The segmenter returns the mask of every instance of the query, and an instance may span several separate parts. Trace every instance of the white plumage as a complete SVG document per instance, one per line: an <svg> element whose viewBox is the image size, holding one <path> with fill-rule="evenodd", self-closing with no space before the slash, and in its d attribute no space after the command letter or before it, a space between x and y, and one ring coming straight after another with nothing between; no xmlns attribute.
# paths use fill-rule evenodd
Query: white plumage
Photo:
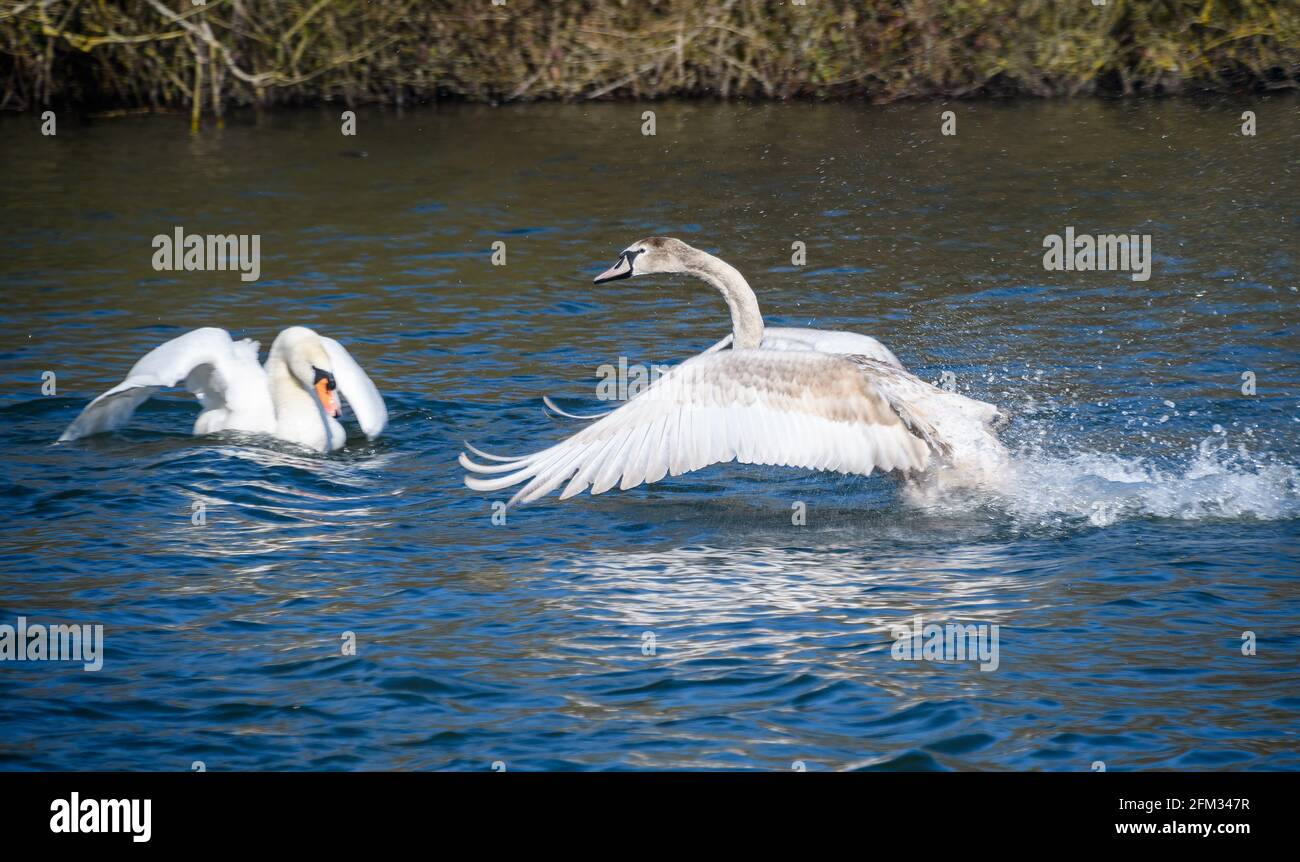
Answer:
<svg viewBox="0 0 1300 862"><path fill-rule="evenodd" d="M154 348L133 366L124 381L91 401L58 439L65 442L123 427L141 404L161 389L182 385L197 397L202 409L192 429L195 436L228 431L267 434L325 452L342 447L346 436L337 418L341 411L334 395L335 388L349 404L368 439L378 437L387 424L387 409L375 385L341 344L300 326L284 330L273 344L265 366L259 364L259 343L246 339L235 342L224 329L210 327L194 330Z"/></svg>
<svg viewBox="0 0 1300 862"><path fill-rule="evenodd" d="M481 465L462 453L459 463L474 474L505 474L489 478L468 475L465 482L475 490L492 491L524 483L511 502L526 502L547 495L563 484L562 500L589 488L598 495L617 484L621 490L725 461L798 467L866 475L875 470L922 470L929 463L930 448L891 406L887 392L854 359L806 351L730 350L697 356L670 370L636 398L553 447L522 458Z"/></svg>
<svg viewBox="0 0 1300 862"><path fill-rule="evenodd" d="M468 447L482 462L461 453L467 487L488 493L519 485L509 504L535 500L560 489L561 500L587 489L597 495L617 485L621 490L728 461L867 475L877 470L916 474L939 462L987 468L1005 452L990 428L1000 416L994 406L934 387L906 371L893 353L876 339L854 333L792 328L764 328L754 295L738 271L718 259L672 238L651 238L631 245L597 283L649 272L687 272L703 278L722 292L732 313L733 334L666 373L631 400L561 442L533 454L511 459Z"/></svg>
<svg viewBox="0 0 1300 862"><path fill-rule="evenodd" d="M762 349L786 351L795 350L806 350L824 353L861 356L903 369L903 365L891 351L877 339L857 333L842 331L786 327L768 327L764 326L760 345ZM704 352L715 352L731 345L734 336L730 334Z"/></svg>

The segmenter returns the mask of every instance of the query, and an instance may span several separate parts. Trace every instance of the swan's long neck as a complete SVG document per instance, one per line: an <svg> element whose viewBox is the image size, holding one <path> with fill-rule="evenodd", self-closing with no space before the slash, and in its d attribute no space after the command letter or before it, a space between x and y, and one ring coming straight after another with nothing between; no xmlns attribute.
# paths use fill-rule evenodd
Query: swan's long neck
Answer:
<svg viewBox="0 0 1300 862"><path fill-rule="evenodd" d="M728 304L733 324L733 349L754 349L760 346L763 334L763 323L756 297L744 278L735 268L718 258L699 250L687 264L686 271L708 282L722 294Z"/></svg>
<svg viewBox="0 0 1300 862"><path fill-rule="evenodd" d="M272 352L265 365L273 401L278 418L283 421L286 415L291 415L295 412L311 412L316 405L313 396L291 373L287 363L280 354Z"/></svg>
<svg viewBox="0 0 1300 862"><path fill-rule="evenodd" d="M336 420L327 415L315 395L293 375L284 356L273 350L265 365L276 421L276 436L317 450L330 451L341 446L345 436L342 428Z"/></svg>

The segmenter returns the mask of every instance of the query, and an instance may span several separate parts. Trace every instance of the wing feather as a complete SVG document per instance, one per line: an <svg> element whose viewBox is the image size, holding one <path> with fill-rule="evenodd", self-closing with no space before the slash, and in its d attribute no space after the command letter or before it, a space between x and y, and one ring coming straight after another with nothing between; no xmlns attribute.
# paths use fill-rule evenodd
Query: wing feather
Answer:
<svg viewBox="0 0 1300 862"><path fill-rule="evenodd" d="M370 441L380 436L388 423L388 413L385 403L376 386L347 350L336 340L323 336L319 337L329 358L338 390L351 408L364 434Z"/></svg>
<svg viewBox="0 0 1300 862"><path fill-rule="evenodd" d="M468 487L483 491L523 485L509 503L526 502L547 495L566 482L560 496L564 499L588 489L595 495L618 485L622 490L725 461L791 466L866 475L874 471L923 469L940 442L919 409L902 396L904 385L885 382L884 377L904 375L924 387L929 385L882 361L807 351L740 350L708 353L692 358L661 377L638 396L569 437L536 454L482 465L461 454Z"/></svg>
<svg viewBox="0 0 1300 862"><path fill-rule="evenodd" d="M246 361L250 350L255 365L257 356L257 343L245 341L235 344L226 330L212 327L194 330L157 346L134 364L123 381L92 400L60 436L60 442L72 441L90 435L118 429L126 424L140 405L159 390L185 383L187 388L197 396L204 409L220 408L225 402L229 380L236 375L221 372L234 362Z"/></svg>

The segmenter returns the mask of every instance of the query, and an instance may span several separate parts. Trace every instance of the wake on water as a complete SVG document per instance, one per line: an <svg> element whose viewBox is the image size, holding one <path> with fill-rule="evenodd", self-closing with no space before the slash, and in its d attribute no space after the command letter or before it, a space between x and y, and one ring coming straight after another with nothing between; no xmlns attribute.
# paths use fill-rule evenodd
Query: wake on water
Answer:
<svg viewBox="0 0 1300 862"><path fill-rule="evenodd" d="M968 475L939 470L903 487L904 504L937 513L955 513L985 507L1000 511L1019 522L1052 522L1080 520L1102 528L1128 519L1151 518L1190 520L1237 519L1278 520L1300 517L1300 469L1268 453L1252 453L1245 442L1233 444L1221 430L1199 442L1184 461L1166 464L1153 457L1102 452L1053 452L1036 442L1011 450L1006 457L994 459L973 483Z"/></svg>
<svg viewBox="0 0 1300 862"><path fill-rule="evenodd" d="M992 453L976 473L936 470L901 485L900 494L903 506L940 516L966 514L980 510L996 512L1021 525L1085 523L1101 528L1129 520L1151 518L1189 521L1240 520L1275 521L1300 518L1300 467L1291 459L1268 450L1268 444L1250 428L1227 431L1218 425L1199 443L1171 441L1142 430L1148 424L1159 425L1159 418L1120 430L1110 451L1097 436L1084 437L1089 425L1063 425L1061 412L1053 410L1047 415L1015 410L1007 451ZM353 452L347 464L374 466L373 452ZM250 447L240 447L241 457L265 457L267 451L250 441ZM335 464L339 459L308 458L307 463ZM1146 452L1131 451L1140 439Z"/></svg>

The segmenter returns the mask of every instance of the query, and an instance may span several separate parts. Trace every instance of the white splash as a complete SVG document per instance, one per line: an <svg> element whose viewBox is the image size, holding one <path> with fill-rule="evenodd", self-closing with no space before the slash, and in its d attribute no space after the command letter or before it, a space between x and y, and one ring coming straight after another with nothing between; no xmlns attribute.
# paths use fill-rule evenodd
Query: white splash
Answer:
<svg viewBox="0 0 1300 862"><path fill-rule="evenodd" d="M1183 463L1161 464L1152 458L1095 452L1055 454L1033 446L1013 453L1000 476L984 478L977 487L955 487L950 477L939 474L904 488L905 503L932 511L967 511L984 506L1005 512L1019 521L1044 524L1083 520L1101 528L1128 519L1150 517L1186 520L1225 519L1279 520L1300 517L1300 468L1265 455L1253 455L1242 442L1234 446L1220 432L1203 440Z"/></svg>

